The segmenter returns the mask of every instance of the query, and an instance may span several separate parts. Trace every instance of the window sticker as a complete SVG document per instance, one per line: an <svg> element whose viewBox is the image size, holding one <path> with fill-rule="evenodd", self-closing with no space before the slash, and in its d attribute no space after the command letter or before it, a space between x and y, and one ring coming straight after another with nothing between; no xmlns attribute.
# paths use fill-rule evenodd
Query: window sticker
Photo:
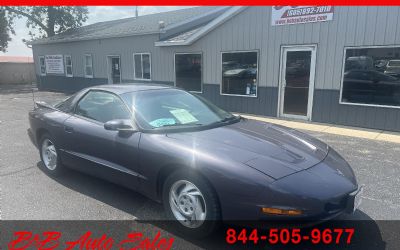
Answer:
<svg viewBox="0 0 400 250"><path fill-rule="evenodd" d="M177 109L173 110L170 110L170 113L182 124L186 124L196 122L198 121L195 117L186 110L184 109Z"/></svg>
<svg viewBox="0 0 400 250"><path fill-rule="evenodd" d="M161 118L150 122L149 124L154 127L160 127L168 125L172 125L176 124L175 120L172 118Z"/></svg>

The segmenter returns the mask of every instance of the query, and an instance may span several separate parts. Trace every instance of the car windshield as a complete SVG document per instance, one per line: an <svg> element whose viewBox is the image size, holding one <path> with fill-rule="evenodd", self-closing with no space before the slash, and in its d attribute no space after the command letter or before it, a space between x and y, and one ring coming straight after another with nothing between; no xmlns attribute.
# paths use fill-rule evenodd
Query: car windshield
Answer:
<svg viewBox="0 0 400 250"><path fill-rule="evenodd" d="M225 122L234 121L238 119L237 117L217 107L200 96L194 95L182 90L176 89L161 89L157 90L153 90L133 92L126 93L121 95L131 108L136 120L143 129L150 129L192 127L204 126L216 124L225 124Z"/></svg>

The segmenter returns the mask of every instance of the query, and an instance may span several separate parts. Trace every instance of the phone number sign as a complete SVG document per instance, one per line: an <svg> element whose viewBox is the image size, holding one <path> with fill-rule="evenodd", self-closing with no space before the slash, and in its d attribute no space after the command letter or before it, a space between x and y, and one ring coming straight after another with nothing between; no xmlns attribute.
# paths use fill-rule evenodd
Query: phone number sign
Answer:
<svg viewBox="0 0 400 250"><path fill-rule="evenodd" d="M321 22L333 20L334 10L334 6L273 6L271 16L271 25L274 26L295 24L308 23Z"/></svg>

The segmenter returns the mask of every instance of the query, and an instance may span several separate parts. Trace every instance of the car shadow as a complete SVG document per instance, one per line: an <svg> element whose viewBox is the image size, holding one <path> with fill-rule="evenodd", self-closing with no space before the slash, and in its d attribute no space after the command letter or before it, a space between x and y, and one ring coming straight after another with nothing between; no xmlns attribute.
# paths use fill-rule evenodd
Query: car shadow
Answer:
<svg viewBox="0 0 400 250"><path fill-rule="evenodd" d="M149 220L155 219L160 220L165 219L162 205L154 201L147 198L139 193L124 187L115 184L102 179L91 176L74 170L68 169L62 176L56 177L47 174L47 176L58 182L60 184L72 190L100 201L110 206L114 207L135 217L135 218ZM41 161L36 164L45 174L43 163Z"/></svg>
<svg viewBox="0 0 400 250"><path fill-rule="evenodd" d="M174 224L166 220L162 204L157 203L134 191L95 177L90 176L76 171L71 170L64 172L66 173L59 177L48 176L67 188L68 188L132 215L135 219L135 221L144 225L149 224L157 227L173 235L178 237L177 244L182 240L187 241L198 247L208 249L223 249L228 247L235 249L266 249L292 249L290 248L302 249L333 249L343 248L350 249L386 249L387 244L382 237L382 232L389 233L398 231L398 223L394 224L394 221L375 221L362 211L358 210L351 216L344 216L324 223L309 227L302 228L302 233L310 232L313 228L317 228L321 230L328 228L332 230L336 228L354 228L354 235L352 239L351 244L347 244L343 238L339 244L334 243L330 244L313 244L309 241L299 245L281 244L270 245L267 241L260 241L256 244L248 240L245 244L239 241L234 244L230 245L226 243L226 233L228 229L233 228L238 234L245 226L236 226L224 225L211 235L206 238L200 239L185 236L175 229ZM273 228L276 224L269 225L265 222L259 230L259 235L268 234L268 228ZM40 169L44 168L42 162L38 162L37 165ZM396 247L398 242L391 242ZM252 228L248 228L247 232L251 232ZM246 225L247 221L239 223ZM397 238L391 240L400 241Z"/></svg>

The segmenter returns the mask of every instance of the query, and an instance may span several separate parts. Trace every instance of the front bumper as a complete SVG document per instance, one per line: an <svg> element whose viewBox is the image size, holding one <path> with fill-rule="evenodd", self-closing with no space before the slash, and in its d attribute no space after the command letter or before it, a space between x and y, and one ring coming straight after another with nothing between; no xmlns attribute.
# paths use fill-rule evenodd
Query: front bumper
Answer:
<svg viewBox="0 0 400 250"><path fill-rule="evenodd" d="M347 201L346 212L349 213L354 213L358 208L361 204L362 201L361 196L363 192L364 188L364 185L360 185L357 190L349 194Z"/></svg>
<svg viewBox="0 0 400 250"><path fill-rule="evenodd" d="M260 219L277 220L292 220L315 221L324 221L332 219L344 213L348 214L352 214L358 209L361 204L361 196L363 192L364 185L360 185L356 190L350 193L346 194L338 198L327 199L325 202L322 202L322 210L307 210L304 214L296 216L286 216L262 214Z"/></svg>
<svg viewBox="0 0 400 250"><path fill-rule="evenodd" d="M282 188L280 192L267 189L261 194L251 199L245 200L245 196L222 205L227 209L223 211L223 219L229 221L278 221L290 221L299 222L312 225L333 219L343 214L352 214L359 205L354 203L356 195L362 192L357 186L346 191L339 191L337 195L325 196L327 194L322 191L316 194L319 196L306 196L300 192L299 193L285 192ZM289 209L302 210L304 214L298 215L275 215L267 214L262 212L262 207L284 208ZM265 202L258 202L263 199ZM267 200L264 196L268 196Z"/></svg>

